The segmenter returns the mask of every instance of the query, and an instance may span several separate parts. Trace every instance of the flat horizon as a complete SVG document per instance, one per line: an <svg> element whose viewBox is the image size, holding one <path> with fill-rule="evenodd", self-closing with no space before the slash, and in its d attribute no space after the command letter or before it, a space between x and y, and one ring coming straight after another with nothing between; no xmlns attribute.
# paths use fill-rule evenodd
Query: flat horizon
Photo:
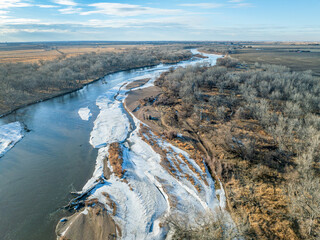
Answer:
<svg viewBox="0 0 320 240"><path fill-rule="evenodd" d="M0 42L68 41L75 41L79 39L87 41L320 41L320 18L317 11L320 7L320 2L315 0L309 0L308 3L296 0L284 0L280 2L275 0L264 1L252 0L218 0L212 1L178 0L173 1L165 0L161 1L121 0L110 2L103 0L4 0L0 2Z"/></svg>

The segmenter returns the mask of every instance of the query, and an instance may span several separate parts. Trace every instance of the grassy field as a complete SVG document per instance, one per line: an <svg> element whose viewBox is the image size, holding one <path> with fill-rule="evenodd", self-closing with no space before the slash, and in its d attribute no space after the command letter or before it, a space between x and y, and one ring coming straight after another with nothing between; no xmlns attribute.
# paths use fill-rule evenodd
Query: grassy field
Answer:
<svg viewBox="0 0 320 240"><path fill-rule="evenodd" d="M234 57L238 59L247 63L252 64L256 62L270 64L283 65L289 67L294 71L299 71L312 70L316 76L320 76L320 45L316 43L250 43L244 44L244 48L237 49L232 55Z"/></svg>

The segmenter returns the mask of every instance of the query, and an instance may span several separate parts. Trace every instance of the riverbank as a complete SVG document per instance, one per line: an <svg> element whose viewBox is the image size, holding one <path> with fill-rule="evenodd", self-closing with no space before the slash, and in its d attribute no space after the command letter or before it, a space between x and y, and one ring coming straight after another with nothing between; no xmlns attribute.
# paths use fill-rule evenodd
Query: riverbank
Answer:
<svg viewBox="0 0 320 240"><path fill-rule="evenodd" d="M80 84L81 85L64 91L60 91L54 92L56 90L52 90L52 92L44 93L40 93L33 98L29 100L25 100L23 104L19 104L16 106L8 107L8 109L1 109L0 107L0 118L8 115L20 109L37 103L42 102L61 96L81 90L81 89L90 84L103 79L103 77L102 77L95 79L91 80L87 80ZM152 67L157 65L159 64L156 64L152 65L145 65L132 68L116 70L117 71L111 71L106 74L106 75L120 72L138 69L146 67Z"/></svg>

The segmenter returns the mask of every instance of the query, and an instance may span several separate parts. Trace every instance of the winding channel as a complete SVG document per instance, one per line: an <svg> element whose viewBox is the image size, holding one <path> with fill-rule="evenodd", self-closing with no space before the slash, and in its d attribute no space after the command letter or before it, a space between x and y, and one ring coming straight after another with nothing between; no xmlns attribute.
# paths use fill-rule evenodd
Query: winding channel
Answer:
<svg viewBox="0 0 320 240"><path fill-rule="evenodd" d="M213 66L219 55L206 55L210 58L202 59L198 58L172 65L160 65L153 67L120 72L108 75L102 79L89 85L78 91L20 109L13 113L0 119L0 126L6 124L18 121L27 126L31 131L0 159L0 239L11 240L57 239L54 232L57 221L69 213L59 210L62 206L66 205L72 197L70 192L89 187L95 179L93 174L97 169L96 160L99 153L108 144L102 141L98 147L91 138L99 116L104 109L98 107L99 99L110 96L110 92L117 91L124 83L148 77L154 79L169 68L207 62ZM155 185L157 190L149 189L156 199L160 193L161 201L157 202L151 201L147 202L143 195L140 199L143 212L157 205L158 213L146 214L143 220L150 232L154 226L154 221L165 214L168 209L165 194L161 189L161 184L155 180L155 175L152 169L145 171L139 175L139 167L144 171L146 166L133 166L135 176L146 178ZM139 121L126 114L130 130L124 132L126 137L122 141L140 142L135 131ZM125 149L129 163L140 165L142 161L136 161L134 154L138 154L140 150L136 149ZM77 111L81 108L89 108L93 115L88 121L81 120ZM113 185L120 184L118 189L107 186L109 192L114 195L116 201L118 193L120 199L123 192L117 190L124 187L114 179ZM191 194L184 183L176 182L178 190L184 188L183 192L176 192L176 194ZM120 90L116 98L111 104L118 100L120 105L125 96L125 91ZM130 224L130 219L126 223L126 217L119 215L117 222L123 225ZM164 233L154 232L155 236L161 237ZM143 188L143 185L136 184L136 188ZM127 230L128 238L131 231ZM205 203L200 200L200 205ZM192 50L194 54L199 52ZM174 150L180 152L179 148ZM152 84L152 80L147 85ZM148 187L147 183L144 187ZM136 226L132 225L132 229Z"/></svg>

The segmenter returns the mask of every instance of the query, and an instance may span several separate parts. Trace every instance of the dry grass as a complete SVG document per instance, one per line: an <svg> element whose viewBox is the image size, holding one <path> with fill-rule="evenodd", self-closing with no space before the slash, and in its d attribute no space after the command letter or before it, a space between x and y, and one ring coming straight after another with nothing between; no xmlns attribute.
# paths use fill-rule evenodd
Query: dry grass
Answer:
<svg viewBox="0 0 320 240"><path fill-rule="evenodd" d="M122 155L122 151L119 143L117 142L110 144L109 149L108 151L109 155L108 159L112 167L113 173L120 178L122 178L125 172L125 171L122 167L123 160Z"/></svg>
<svg viewBox="0 0 320 240"><path fill-rule="evenodd" d="M32 49L32 46L30 46L30 49L18 50L0 50L0 63L13 63L17 62L34 63L41 61L50 61L61 57L65 57L67 58L77 56L83 54L95 52L95 53L116 52L120 52L132 48L136 48L142 49L149 46L129 45L108 45L104 46L99 45L95 47L91 46L81 45L83 46L68 46L58 45L60 46L52 47L49 49Z"/></svg>
<svg viewBox="0 0 320 240"><path fill-rule="evenodd" d="M214 217L210 214L203 215L199 215L194 224L190 224L188 220L188 216L179 216L173 215L168 218L166 222L174 233L173 232L172 239L175 240L187 239L190 240L210 240L214 239L225 240L241 239L243 235L243 232L239 232L239 230L234 227L228 226L225 223L228 221L225 216L222 212L218 212ZM244 229L244 227L241 228Z"/></svg>
<svg viewBox="0 0 320 240"><path fill-rule="evenodd" d="M112 200L109 194L105 192L101 193L106 197L107 201L107 205L111 208L109 209L112 209L112 215L115 216L117 211L117 207L116 203Z"/></svg>
<svg viewBox="0 0 320 240"><path fill-rule="evenodd" d="M93 199L87 200L85 201L85 205L86 207L91 206L95 204L98 204L99 202L99 200L95 198Z"/></svg>
<svg viewBox="0 0 320 240"><path fill-rule="evenodd" d="M314 44L314 46L298 43L294 45L284 44L258 44L252 45L252 48L248 48L240 49L234 54L232 56L240 60L251 64L256 62L270 64L284 65L290 68L295 71L305 71L310 69L313 70L316 75L320 76L319 63L320 65L320 46ZM311 51L309 52L293 52L297 50L306 51Z"/></svg>

